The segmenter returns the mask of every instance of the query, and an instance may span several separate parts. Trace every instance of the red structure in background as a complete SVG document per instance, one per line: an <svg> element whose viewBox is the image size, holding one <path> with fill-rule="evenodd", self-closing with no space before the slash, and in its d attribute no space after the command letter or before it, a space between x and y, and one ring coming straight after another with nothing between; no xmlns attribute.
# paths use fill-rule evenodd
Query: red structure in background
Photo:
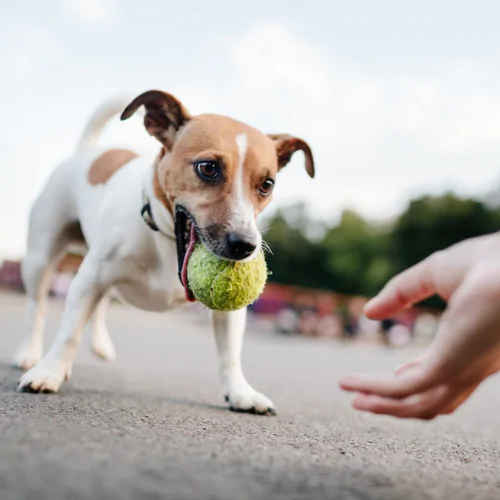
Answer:
<svg viewBox="0 0 500 500"><path fill-rule="evenodd" d="M397 343L399 338L404 345L420 328L415 327L419 316L427 316L426 325L427 337L431 338L439 313L419 308L409 310L386 322L373 322L364 317L363 308L367 299L363 297L348 296L327 291L297 287L269 282L259 300L248 308L255 314L271 321L275 330L284 333L297 333L310 336L350 339L362 336L388 343ZM66 295L72 278L78 269L82 259L79 255L69 254L59 264L58 271L52 283L51 294L61 297ZM23 291L20 262L6 261L0 267L0 287L7 288L19 292Z"/></svg>
<svg viewBox="0 0 500 500"><path fill-rule="evenodd" d="M3 287L18 291L22 291L23 287L22 283L20 263L16 261L4 261L0 269L0 287Z"/></svg>
<svg viewBox="0 0 500 500"><path fill-rule="evenodd" d="M357 330L357 325L353 324L362 313L362 309L366 299L359 297L352 297L327 291L297 287L268 282L264 292L257 302L249 308L255 313L268 316L276 320L276 328L284 333L300 333L313 336L336 337L344 337L347 332Z"/></svg>
<svg viewBox="0 0 500 500"><path fill-rule="evenodd" d="M364 297L343 295L327 291L297 287L269 282L264 292L257 302L249 309L258 314L268 316L275 324L277 330L286 333L300 333L305 335L322 337L350 339L361 336L387 343L407 343L416 332L423 329L416 323L423 323L418 319L427 318L426 328L428 337L432 336L432 331L437 323L439 312L421 308L415 308L403 312L394 318L382 322L370 320L363 315L363 308L367 301Z"/></svg>
<svg viewBox="0 0 500 500"><path fill-rule="evenodd" d="M16 291L24 291L21 274L21 263L18 261L4 261L0 267L0 288L4 288ZM54 282L58 281L61 275L70 276L75 274L82 260L82 257L74 254L69 254L61 260L58 266L58 274L54 277ZM68 285L70 280L65 280Z"/></svg>
<svg viewBox="0 0 500 500"><path fill-rule="evenodd" d="M276 314L284 308L292 306L301 309L314 309L321 315L332 313L340 307L347 306L352 297L321 290L310 289L268 282L263 293L257 302L251 307L254 312L265 314Z"/></svg>

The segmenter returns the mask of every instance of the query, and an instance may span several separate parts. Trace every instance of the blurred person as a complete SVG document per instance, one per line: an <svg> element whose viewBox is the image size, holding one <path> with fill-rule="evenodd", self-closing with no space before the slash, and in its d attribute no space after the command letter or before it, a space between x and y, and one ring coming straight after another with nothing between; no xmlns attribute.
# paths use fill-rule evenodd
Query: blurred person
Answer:
<svg viewBox="0 0 500 500"><path fill-rule="evenodd" d="M339 317L334 314L328 314L319 318L316 328L316 335L319 337L334 339L342 339L343 329L342 323Z"/></svg>
<svg viewBox="0 0 500 500"><path fill-rule="evenodd" d="M389 334L390 330L396 325L396 321L394 319L390 318L383 318L381 321L381 330L380 328L381 335L381 339L382 343L386 345L390 345Z"/></svg>
<svg viewBox="0 0 500 500"><path fill-rule="evenodd" d="M378 343L381 330L381 322L377 320L370 319L363 313L359 318L358 323L360 335L362 336L362 338L370 343Z"/></svg>
<svg viewBox="0 0 500 500"><path fill-rule="evenodd" d="M318 297L316 303L316 309L322 317L327 315L333 313L338 306L337 300L333 295L329 294L323 294Z"/></svg>
<svg viewBox="0 0 500 500"><path fill-rule="evenodd" d="M431 419L439 415L452 413L465 401L486 378L500 370L500 250L500 233L467 240L436 253L392 279L377 296L366 305L365 312L369 318L381 319L395 314L436 293L448 302L448 307L443 315L432 345L424 355L399 368L393 376L349 375L341 380L340 385L344 390L357 392L352 405L359 410L405 418Z"/></svg>
<svg viewBox="0 0 500 500"><path fill-rule="evenodd" d="M363 309L366 303L366 299L362 297L352 297L349 301L347 305L345 326L345 334L346 338L352 340L356 339L359 335L361 330L360 321L363 314Z"/></svg>
<svg viewBox="0 0 500 500"><path fill-rule="evenodd" d="M425 343L428 344L433 338L436 334L439 323L437 317L430 313L422 313L417 316L414 325L414 338L415 342L421 344Z"/></svg>
<svg viewBox="0 0 500 500"><path fill-rule="evenodd" d="M351 309L347 303L347 306L344 306L339 309L338 313L342 320L343 326L343 340L352 340L355 336L358 330L357 319L352 313Z"/></svg>
<svg viewBox="0 0 500 500"><path fill-rule="evenodd" d="M388 339L391 346L397 347L401 347L408 344L411 340L411 331L406 325L402 324L396 324L388 331Z"/></svg>
<svg viewBox="0 0 500 500"><path fill-rule="evenodd" d="M286 334L296 333L299 328L299 315L297 311L291 307L285 307L276 315L275 324L278 332Z"/></svg>
<svg viewBox="0 0 500 500"><path fill-rule="evenodd" d="M309 309L305 309L300 316L299 325L300 333L304 335L312 336L316 336L317 326L319 322L319 317L315 311Z"/></svg>

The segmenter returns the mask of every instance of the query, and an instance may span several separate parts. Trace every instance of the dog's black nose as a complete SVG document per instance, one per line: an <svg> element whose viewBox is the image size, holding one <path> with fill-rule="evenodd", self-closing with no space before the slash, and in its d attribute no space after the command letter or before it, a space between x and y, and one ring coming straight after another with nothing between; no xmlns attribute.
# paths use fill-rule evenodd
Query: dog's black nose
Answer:
<svg viewBox="0 0 500 500"><path fill-rule="evenodd" d="M247 236L236 233L229 233L227 236L227 244L228 258L236 260L240 260L244 259L248 257L254 252L256 248L256 244L255 240Z"/></svg>

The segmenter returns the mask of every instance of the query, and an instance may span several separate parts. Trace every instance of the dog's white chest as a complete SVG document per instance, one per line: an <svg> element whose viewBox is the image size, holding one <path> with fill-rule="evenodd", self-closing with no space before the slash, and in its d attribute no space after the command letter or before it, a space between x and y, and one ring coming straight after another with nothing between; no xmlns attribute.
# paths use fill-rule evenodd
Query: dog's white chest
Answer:
<svg viewBox="0 0 500 500"><path fill-rule="evenodd" d="M147 275L140 282L130 283L117 286L116 290L119 296L126 302L134 306L144 310L160 312L167 311L178 307L186 303L185 294L184 290L180 284L178 285L169 278L166 283L160 283L157 276Z"/></svg>
<svg viewBox="0 0 500 500"><path fill-rule="evenodd" d="M128 278L125 283L120 283L115 287L119 294L127 303L144 310L160 312L170 310L186 303L185 291L178 278L177 263L177 252L174 244L168 240L164 240L160 234L159 243L154 249L150 247L146 250L140 246L135 248L136 252L132 257L122 259L119 266Z"/></svg>

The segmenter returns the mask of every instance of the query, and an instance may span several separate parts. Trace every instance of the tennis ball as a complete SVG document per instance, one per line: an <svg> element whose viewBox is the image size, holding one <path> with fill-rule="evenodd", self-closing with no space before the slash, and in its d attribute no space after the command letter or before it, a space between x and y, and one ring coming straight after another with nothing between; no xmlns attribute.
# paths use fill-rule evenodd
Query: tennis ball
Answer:
<svg viewBox="0 0 500 500"><path fill-rule="evenodd" d="M247 262L231 261L220 258L211 253L202 243L198 243L189 258L187 271L188 285L196 298L209 309L220 311L233 311L241 309L256 301L263 291L267 278L267 268L264 255L262 250L253 260Z"/></svg>

